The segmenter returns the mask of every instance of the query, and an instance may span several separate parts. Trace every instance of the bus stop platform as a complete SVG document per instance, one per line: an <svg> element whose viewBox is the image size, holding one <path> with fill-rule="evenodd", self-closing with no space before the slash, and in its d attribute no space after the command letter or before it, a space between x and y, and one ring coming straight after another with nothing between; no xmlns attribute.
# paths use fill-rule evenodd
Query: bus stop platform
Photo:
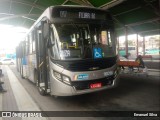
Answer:
<svg viewBox="0 0 160 120"><path fill-rule="evenodd" d="M2 66L2 74L0 78L1 81L5 83L4 84L2 87L6 90L8 91L4 92L0 92L0 111L41 111L40 109L35 102L30 96L28 93L19 81L15 74L12 71L9 66ZM5 112L3 112L2 117L0 120L4 119L2 120L8 120L11 114L6 115ZM44 118L28 118L28 120L47 120ZM15 120L19 120L20 119L19 117L15 117ZM27 118L24 119L27 120Z"/></svg>
<svg viewBox="0 0 160 120"><path fill-rule="evenodd" d="M0 92L0 111L4 112L7 111L77 111L75 110L83 111L87 110L91 111L95 111L95 110L99 111L103 110L108 111L146 111L159 111L160 98L159 94L160 94L159 90L160 80L160 71L155 69L148 69L148 76L135 76L132 74L121 74L119 84L116 88L103 91L90 94L80 95L81 96L65 97L55 98L51 96L43 96L39 95L38 91L35 85L28 80L22 79L17 71L17 70L15 65L6 66L8 65L2 65L1 67L3 71L1 77L0 75L0 80L4 82L3 87L8 92ZM38 117L22 118L20 117L10 118L6 116L1 116L0 120L74 120L75 118L68 117L62 118L56 118L52 119L51 117ZM127 116L126 118L118 118L121 120L128 120ZM117 118L111 118L107 120L117 120ZM106 120L106 118L98 118L98 120ZM158 120L159 118L156 117L151 120ZM84 117L83 117L84 120L92 120ZM97 118L91 118L93 120L97 120ZM81 120L80 118L76 118L77 120ZM151 119L150 116L147 120Z"/></svg>

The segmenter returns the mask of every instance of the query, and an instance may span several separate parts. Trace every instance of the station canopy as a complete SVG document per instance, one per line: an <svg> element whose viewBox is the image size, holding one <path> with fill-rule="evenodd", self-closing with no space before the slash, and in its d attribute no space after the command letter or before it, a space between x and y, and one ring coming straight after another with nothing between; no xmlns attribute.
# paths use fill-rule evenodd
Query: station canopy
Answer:
<svg viewBox="0 0 160 120"><path fill-rule="evenodd" d="M118 36L122 35L126 35L125 34L126 27L127 29L128 34L132 34L137 33L143 36L160 34L160 0L0 0L0 24L8 24L16 26L20 26L28 28L30 28L32 25L47 7L57 5L74 5L89 6L99 8L106 10L108 10L113 16L117 34Z"/></svg>

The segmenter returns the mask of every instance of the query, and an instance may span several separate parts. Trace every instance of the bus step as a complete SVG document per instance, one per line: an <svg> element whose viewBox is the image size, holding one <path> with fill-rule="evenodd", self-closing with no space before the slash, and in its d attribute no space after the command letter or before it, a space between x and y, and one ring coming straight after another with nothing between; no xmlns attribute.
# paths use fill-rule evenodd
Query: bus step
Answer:
<svg viewBox="0 0 160 120"><path fill-rule="evenodd" d="M40 83L40 87L44 87L45 85L45 83Z"/></svg>
<svg viewBox="0 0 160 120"><path fill-rule="evenodd" d="M47 89L47 93L50 93L52 91L49 89Z"/></svg>

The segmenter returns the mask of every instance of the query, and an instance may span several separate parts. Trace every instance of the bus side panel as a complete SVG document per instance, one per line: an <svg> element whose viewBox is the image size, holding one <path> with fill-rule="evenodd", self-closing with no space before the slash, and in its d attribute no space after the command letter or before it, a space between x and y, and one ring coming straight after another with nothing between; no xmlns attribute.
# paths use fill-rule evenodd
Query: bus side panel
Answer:
<svg viewBox="0 0 160 120"><path fill-rule="evenodd" d="M27 56L24 56L22 59L22 71L24 71L20 74L25 78L28 78L28 63Z"/></svg>
<svg viewBox="0 0 160 120"><path fill-rule="evenodd" d="M21 64L20 60L22 60L20 58L16 58L16 65L18 73L20 70L20 66Z"/></svg>
<svg viewBox="0 0 160 120"><path fill-rule="evenodd" d="M36 67L36 55L35 54L31 54L29 55L28 56L28 79L35 83L34 78L34 70Z"/></svg>

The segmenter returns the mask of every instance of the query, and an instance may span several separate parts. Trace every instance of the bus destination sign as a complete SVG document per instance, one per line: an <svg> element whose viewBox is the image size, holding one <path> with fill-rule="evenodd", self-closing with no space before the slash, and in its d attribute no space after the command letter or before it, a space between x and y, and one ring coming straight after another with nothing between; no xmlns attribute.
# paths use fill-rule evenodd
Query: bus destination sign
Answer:
<svg viewBox="0 0 160 120"><path fill-rule="evenodd" d="M67 7L61 8L57 7L53 7L52 12L52 17L54 18L69 19L86 19L91 20L89 19L96 20L106 20L108 15L109 14L105 11L97 9L82 8L80 7L81 8Z"/></svg>
<svg viewBox="0 0 160 120"><path fill-rule="evenodd" d="M68 17L73 18L80 18L91 19L95 19L95 13L83 12L79 12L75 13L71 12L73 13L65 11L60 11L60 17L63 18L70 18Z"/></svg>

